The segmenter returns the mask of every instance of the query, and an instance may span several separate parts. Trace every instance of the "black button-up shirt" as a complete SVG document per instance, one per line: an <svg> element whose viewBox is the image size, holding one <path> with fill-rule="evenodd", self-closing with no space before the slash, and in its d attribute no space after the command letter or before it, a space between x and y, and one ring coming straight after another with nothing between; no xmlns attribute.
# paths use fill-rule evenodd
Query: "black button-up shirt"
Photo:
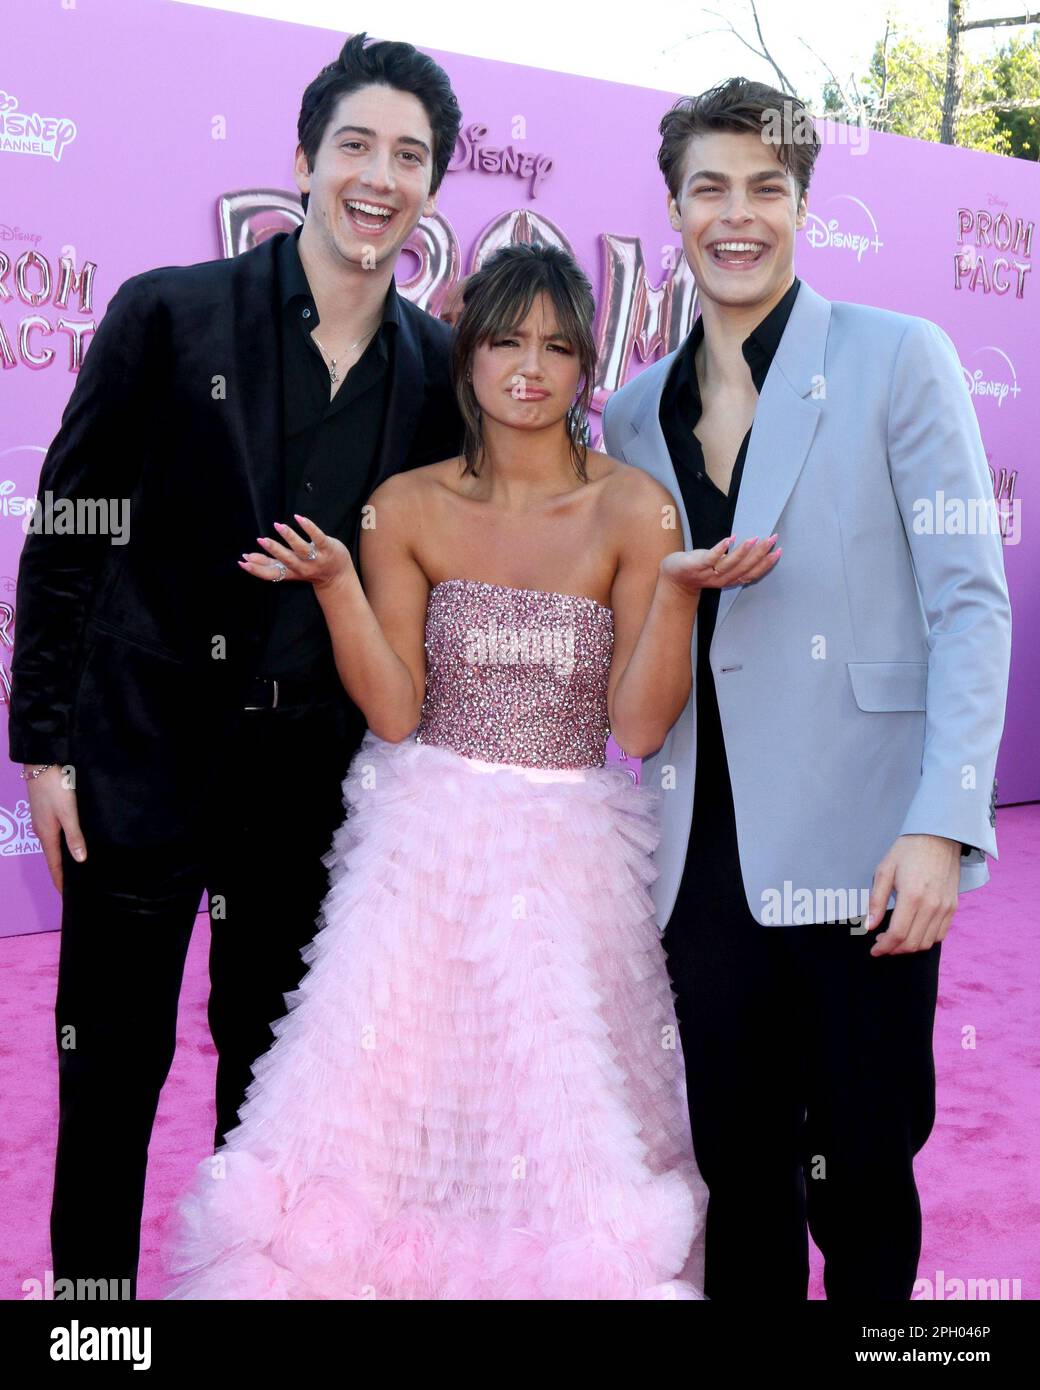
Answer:
<svg viewBox="0 0 1040 1390"><path fill-rule="evenodd" d="M387 410L400 312L395 281L389 284L380 325L331 398L330 371L311 334L321 321L299 256L299 229L285 238L277 253L283 381L285 486L283 515L269 518L262 533L280 539L272 524L278 519L302 533L292 514L301 513L350 547L359 510L370 494ZM313 590L308 583L286 580L276 587L274 620L256 672L259 676L300 680L340 688L326 622ZM340 357L347 344L328 341L319 333L327 353Z"/></svg>
<svg viewBox="0 0 1040 1390"><path fill-rule="evenodd" d="M709 650L715 626L720 590L705 589L700 595L697 617L698 636L695 679L697 724L694 808L687 860L671 921L672 932L692 927L699 912L718 916L720 912L758 927L747 905L740 866L731 786ZM682 494L691 532L691 548L709 549L732 533L738 495L753 427L746 432L734 465L728 493L723 493L708 476L701 444L692 430L703 413L694 356L704 336L703 320L699 315L671 370L662 393L659 417ZM788 321L801 283L797 276L786 293L744 341L741 349L757 392L761 390ZM733 546L748 538L737 535Z"/></svg>

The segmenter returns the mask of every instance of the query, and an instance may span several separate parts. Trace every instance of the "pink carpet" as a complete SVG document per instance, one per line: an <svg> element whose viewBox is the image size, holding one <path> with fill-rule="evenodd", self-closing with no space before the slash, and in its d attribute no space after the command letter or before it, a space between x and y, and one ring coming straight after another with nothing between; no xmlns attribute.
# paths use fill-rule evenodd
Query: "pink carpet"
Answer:
<svg viewBox="0 0 1040 1390"><path fill-rule="evenodd" d="M992 881L984 889L965 895L944 946L935 1034L938 1089L936 1125L916 1165L924 1217L924 1240L918 1279L943 1280L949 1298L951 1280L997 1280L1020 1281L1020 1298L1040 1298L1040 1174L1035 1156L1040 1135L1040 1007L1035 946L1040 919L1040 805L1001 809L997 820L1002 861L991 865ZM56 1122L57 1070L52 1029L59 933L0 938L4 1006L0 1039L0 1093L4 1098L4 1142L0 1173L4 1202L4 1238L0 1252L0 1298L21 1299L24 1279L43 1279L50 1262L48 1221ZM152 1141L144 1214L138 1294L144 1300L156 1295L159 1227L172 1198L189 1184L197 1161L211 1150L215 1056L206 1026L207 918L199 916L190 948L181 1005L177 1056L162 1097ZM822 1299L821 1262L814 1250L810 1298ZM751 1271L748 1294L757 1294Z"/></svg>

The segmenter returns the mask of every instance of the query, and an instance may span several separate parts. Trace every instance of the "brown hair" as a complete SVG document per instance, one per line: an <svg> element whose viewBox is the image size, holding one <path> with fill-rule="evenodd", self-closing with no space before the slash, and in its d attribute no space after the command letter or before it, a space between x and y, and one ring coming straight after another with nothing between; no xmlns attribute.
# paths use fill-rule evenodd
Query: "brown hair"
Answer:
<svg viewBox="0 0 1040 1390"><path fill-rule="evenodd" d="M465 428L463 454L467 463L463 471L478 476L477 464L483 449L482 414L469 375L477 346L516 330L526 317L536 296L544 291L552 302L560 332L565 335L578 356L582 374L580 387L567 415L572 460L581 481L587 481L585 435L596 370L596 351L593 333L595 303L591 282L573 257L562 248L538 242L502 246L465 283L462 311L455 326L451 354L452 378Z"/></svg>
<svg viewBox="0 0 1040 1390"><path fill-rule="evenodd" d="M672 197L678 202L685 157L690 138L710 131L750 131L760 135L764 143L773 147L782 165L795 179L799 188L799 198L807 192L815 163L821 147L810 112L798 98L770 86L741 77L733 77L695 97L678 99L660 121L659 130L662 140L658 155L658 163ZM772 141L766 134L769 123L779 124L784 138ZM800 131L808 131L808 138L799 138Z"/></svg>

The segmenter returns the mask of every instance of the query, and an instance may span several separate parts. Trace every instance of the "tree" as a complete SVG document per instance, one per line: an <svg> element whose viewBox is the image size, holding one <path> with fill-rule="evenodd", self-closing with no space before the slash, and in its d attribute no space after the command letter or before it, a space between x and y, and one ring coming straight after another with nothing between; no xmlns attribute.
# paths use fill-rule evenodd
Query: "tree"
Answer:
<svg viewBox="0 0 1040 1390"><path fill-rule="evenodd" d="M991 79L983 95L984 101L995 103L999 127L1005 133L1009 147L1008 152L1016 157L1040 161L1040 104L1035 100L1040 91L1040 30L1027 41L1013 37L1000 51L994 63Z"/></svg>
<svg viewBox="0 0 1040 1390"><path fill-rule="evenodd" d="M987 100L972 103L963 90L960 38L963 33L976 29L1036 24L1040 16L1037 12L1026 12L1020 15L995 18L971 20L965 18L965 0L948 0L945 88L943 98L940 142L948 144L967 142L956 138L958 123L965 118L996 111L1006 113L1031 109L1034 115L1040 110L1040 83L1036 69L1030 70L1027 48L1026 62L1018 67L1013 64L1006 76L1016 84L1016 91L1003 91ZM1008 147L999 152L1014 153L1009 127L998 122L1003 144ZM1011 42L1000 51L1000 57L1005 57L1016 42L1013 35ZM1017 89L1018 80L1026 88L1021 93ZM999 76L993 85L1000 88Z"/></svg>
<svg viewBox="0 0 1040 1390"><path fill-rule="evenodd" d="M822 114L845 123L1032 160L1040 159L1040 29L1024 40L1014 36L994 54L975 61L964 54L960 36L978 29L1040 24L1040 11L989 19L967 18L967 0L947 0L947 31L945 43L929 45L887 22L884 34L876 44L867 75L840 80L826 62L804 39L800 40L828 75L822 86ZM716 14L748 49L772 68L780 90L795 96L794 89L766 41L755 0L748 0L754 39L747 38L726 16Z"/></svg>
<svg viewBox="0 0 1040 1390"><path fill-rule="evenodd" d="M868 73L863 80L863 102L872 128L930 141L942 141L946 116L944 98L950 93L947 45L927 45L910 36L888 37L888 42L877 44ZM1000 114L989 98L994 91L994 60L974 61L961 56L955 89L959 108L952 127L956 144L994 153L1007 154L1012 152L1008 133L1001 125Z"/></svg>

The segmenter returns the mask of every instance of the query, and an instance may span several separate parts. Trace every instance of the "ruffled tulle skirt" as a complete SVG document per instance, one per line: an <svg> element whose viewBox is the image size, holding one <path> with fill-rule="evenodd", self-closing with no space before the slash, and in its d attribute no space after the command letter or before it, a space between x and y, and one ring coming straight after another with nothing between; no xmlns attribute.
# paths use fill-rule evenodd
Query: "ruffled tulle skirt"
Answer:
<svg viewBox="0 0 1040 1390"><path fill-rule="evenodd" d="M487 764L411 739L391 745L367 733L343 784L346 818L326 856L331 881L316 936L302 953L310 968L274 1027L275 1043L257 1062L237 1126L217 1153L203 1160L169 1217L162 1247L167 1299L577 1299L700 1298L705 1190L693 1157L674 1004L650 893L660 796L615 767L553 772Z"/></svg>

